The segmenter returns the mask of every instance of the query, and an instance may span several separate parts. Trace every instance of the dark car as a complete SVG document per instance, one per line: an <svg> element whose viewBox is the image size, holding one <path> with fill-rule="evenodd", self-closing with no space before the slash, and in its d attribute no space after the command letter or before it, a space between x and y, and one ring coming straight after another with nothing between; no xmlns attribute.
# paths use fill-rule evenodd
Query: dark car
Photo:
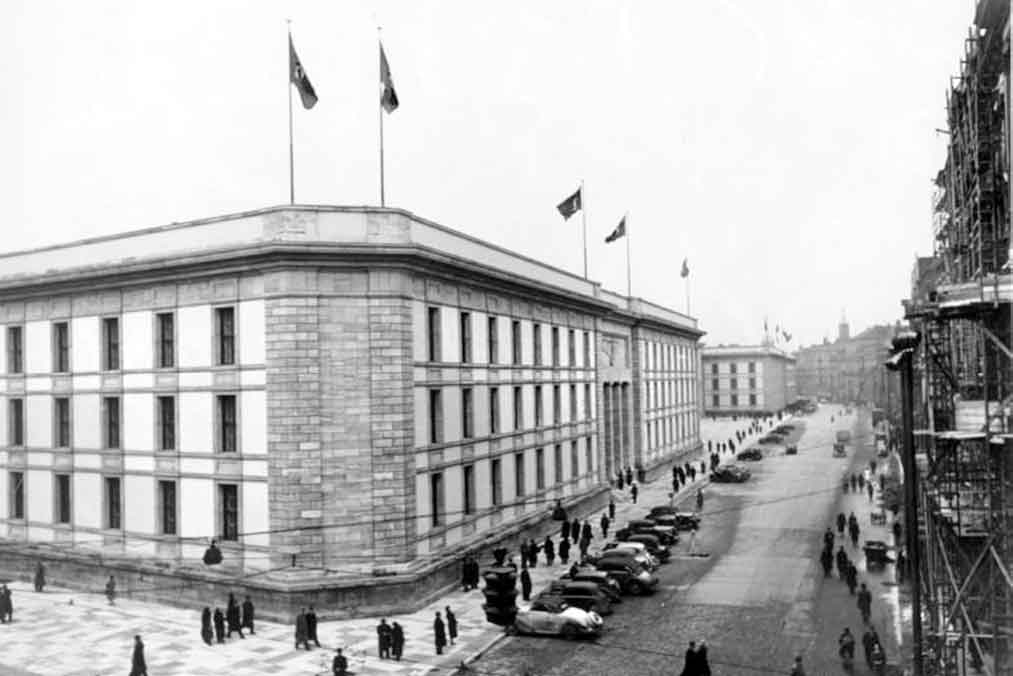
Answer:
<svg viewBox="0 0 1013 676"><path fill-rule="evenodd" d="M754 447L755 448L749 448L736 454L736 460L759 461L764 458L762 450Z"/></svg>
<svg viewBox="0 0 1013 676"><path fill-rule="evenodd" d="M646 533L637 533L630 536L627 541L630 542L638 542L644 544L650 554L663 563L668 561L671 556L670 548L664 544L660 538L655 535Z"/></svg>
<svg viewBox="0 0 1013 676"><path fill-rule="evenodd" d="M592 582L561 580L556 580L549 583L549 586L535 597L532 602L532 608L537 609L554 606L561 601L571 606L598 613L600 615L606 615L612 613L612 602L607 594L602 591L596 583Z"/></svg>
<svg viewBox="0 0 1013 676"><path fill-rule="evenodd" d="M664 544L673 544L678 541L678 534L674 527L659 524L651 519L635 519L628 522L625 528L619 529L616 533L616 538L620 540L626 540L631 535L639 533L645 533L657 536Z"/></svg>
<svg viewBox="0 0 1013 676"><path fill-rule="evenodd" d="M775 433L770 433L760 438L758 443L763 444L778 444L782 442L784 438L780 435Z"/></svg>
<svg viewBox="0 0 1013 676"><path fill-rule="evenodd" d="M602 551L596 555L592 555L588 557L592 564L598 567L599 563L605 560L618 560L634 567L639 567L651 572L655 571L658 563L656 558L650 556L645 547L644 552L640 553L631 549L627 549L617 548L617 543L607 543Z"/></svg>
<svg viewBox="0 0 1013 676"><path fill-rule="evenodd" d="M662 526L668 526L680 531L687 531L699 528L700 518L695 512L683 512L675 511L673 507L672 513L657 514L649 516L649 519Z"/></svg>
<svg viewBox="0 0 1013 676"><path fill-rule="evenodd" d="M578 569L575 575L568 573L564 574L560 579L562 580L578 582L591 582L597 584L602 591L608 596L613 603L621 602L622 587L617 580L606 572L589 567L583 567Z"/></svg>
<svg viewBox="0 0 1013 676"><path fill-rule="evenodd" d="M616 557L610 558L606 557L599 560L595 565L598 570L606 573L618 582L624 593L635 595L641 595L652 593L657 587L659 582L658 578L635 563L630 563Z"/></svg>
<svg viewBox="0 0 1013 676"><path fill-rule="evenodd" d="M782 424L774 428L774 433L782 435L786 435L793 431L796 427L792 424Z"/></svg>
<svg viewBox="0 0 1013 676"><path fill-rule="evenodd" d="M785 450L786 455L798 455L798 446L793 444L786 447L786 452Z"/></svg>
<svg viewBox="0 0 1013 676"><path fill-rule="evenodd" d="M712 482L719 483L739 483L747 481L751 477L751 473L747 469L733 465L720 467L713 472L710 477Z"/></svg>

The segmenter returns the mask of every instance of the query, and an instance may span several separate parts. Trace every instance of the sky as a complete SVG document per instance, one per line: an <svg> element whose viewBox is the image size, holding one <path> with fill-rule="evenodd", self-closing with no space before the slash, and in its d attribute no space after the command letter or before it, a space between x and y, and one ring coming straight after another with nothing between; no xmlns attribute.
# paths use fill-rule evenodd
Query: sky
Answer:
<svg viewBox="0 0 1013 676"><path fill-rule="evenodd" d="M300 59L320 99L311 111L293 98L297 204L379 205L377 28L379 24L401 106L384 119L387 203L577 274L582 274L581 218L564 221L554 207L584 180L590 276L612 290L626 293L626 246L603 240L628 213L633 294L684 312L688 293L679 266L688 258L690 313L699 319L707 343L757 343L766 320L793 333L791 348L834 336L843 311L856 332L901 317L915 255L930 255L930 182L945 159L945 97L950 75L956 72L974 4L969 0L878 0L540 1L406 0L283 2L180 0L173 2L10 0L0 4L0 78L9 85L0 105L0 191L6 215L0 247L4 252L289 202L287 18Z"/></svg>

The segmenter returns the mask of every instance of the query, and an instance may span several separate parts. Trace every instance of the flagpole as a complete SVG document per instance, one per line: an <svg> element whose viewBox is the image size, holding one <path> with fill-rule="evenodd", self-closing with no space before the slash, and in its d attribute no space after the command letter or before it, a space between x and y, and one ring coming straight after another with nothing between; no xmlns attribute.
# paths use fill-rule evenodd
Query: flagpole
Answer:
<svg viewBox="0 0 1013 676"><path fill-rule="evenodd" d="M384 136L383 113L382 97L378 97L378 103L379 125L379 153L380 175L380 189L381 207L385 207L385 178L384 155ZM382 51L381 28L378 24L377 28L378 36L378 48ZM382 82L382 73L380 73L380 79Z"/></svg>
<svg viewBox="0 0 1013 676"><path fill-rule="evenodd" d="M291 39L291 32L290 28L291 20L287 18L289 47L289 62L287 82L288 98L288 114L290 177L290 204L294 204L294 153L293 130L292 88Z"/></svg>
<svg viewBox="0 0 1013 676"><path fill-rule="evenodd" d="M581 207L583 230L583 252L584 274L584 278L588 280L588 260L587 237L586 206L586 198L583 178L580 184Z"/></svg>
<svg viewBox="0 0 1013 676"><path fill-rule="evenodd" d="M630 224L630 219L627 211L625 216L626 230L626 249L627 269L628 297L632 298L631 270L630 255L630 235L631 231Z"/></svg>
<svg viewBox="0 0 1013 676"><path fill-rule="evenodd" d="M686 310L687 316L691 316L690 293L690 282L689 275L686 275L685 280Z"/></svg>

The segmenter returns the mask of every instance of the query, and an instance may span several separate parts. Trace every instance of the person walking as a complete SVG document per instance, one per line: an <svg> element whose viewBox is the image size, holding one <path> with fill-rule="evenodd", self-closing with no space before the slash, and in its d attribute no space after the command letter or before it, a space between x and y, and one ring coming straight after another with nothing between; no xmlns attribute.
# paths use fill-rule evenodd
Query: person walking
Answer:
<svg viewBox="0 0 1013 676"><path fill-rule="evenodd" d="M318 628L318 618L313 606L309 606L308 610L306 614L308 640L313 642L317 647L321 647L317 634Z"/></svg>
<svg viewBox="0 0 1013 676"><path fill-rule="evenodd" d="M9 611L9 590L6 584L3 584L0 588L0 623L6 624L11 613Z"/></svg>
<svg viewBox="0 0 1013 676"><path fill-rule="evenodd" d="M447 645L445 626L438 610L435 615L433 626L435 647L437 655L442 655L444 647Z"/></svg>
<svg viewBox="0 0 1013 676"><path fill-rule="evenodd" d="M635 484L631 484L630 491L631 496L633 504L637 504L637 498L639 490L637 484L633 483Z"/></svg>
<svg viewBox="0 0 1013 676"><path fill-rule="evenodd" d="M849 590L849 595L855 595L857 583L857 568L850 560L847 565L845 581Z"/></svg>
<svg viewBox="0 0 1013 676"><path fill-rule="evenodd" d="M694 522L690 524L690 531L689 529L690 536L688 550L688 555L695 555L696 538L697 528L696 523Z"/></svg>
<svg viewBox="0 0 1013 676"><path fill-rule="evenodd" d="M36 592L43 592L46 583L45 574L45 567L41 561L37 561L34 576L34 588Z"/></svg>
<svg viewBox="0 0 1013 676"><path fill-rule="evenodd" d="M209 607L204 607L201 616L201 629L200 634L202 639L206 645L211 646L213 637L212 620L211 611Z"/></svg>
<svg viewBox="0 0 1013 676"><path fill-rule="evenodd" d="M116 585L115 580L113 575L110 575L108 580L105 586L105 594L107 598L108 605L114 605L116 592Z"/></svg>
<svg viewBox="0 0 1013 676"><path fill-rule="evenodd" d="M684 657L684 666L680 676L696 676L699 674L698 659L698 654L696 650L696 646L695 641L690 641Z"/></svg>
<svg viewBox="0 0 1013 676"><path fill-rule="evenodd" d="M231 638L232 632L237 632L241 639L245 639L241 626L240 608L235 598L234 594L230 593L228 598L226 611L227 633L227 638Z"/></svg>
<svg viewBox="0 0 1013 676"><path fill-rule="evenodd" d="M707 643L702 639L697 646L697 673L700 676L711 676L711 670L709 665Z"/></svg>
<svg viewBox="0 0 1013 676"><path fill-rule="evenodd" d="M140 635L135 635L133 651L132 655L130 676L147 676L147 671L144 650L144 645L141 639Z"/></svg>
<svg viewBox="0 0 1013 676"><path fill-rule="evenodd" d="M522 593L522 599L529 602L532 589L532 582L530 574L527 567L526 562L522 562L522 566L520 574L520 578Z"/></svg>
<svg viewBox="0 0 1013 676"><path fill-rule="evenodd" d="M378 655L380 659L386 659L390 657L390 653L392 633L390 627L387 623L386 619L382 618L377 628L378 644Z"/></svg>
<svg viewBox="0 0 1013 676"><path fill-rule="evenodd" d="M697 511L702 511L704 503L704 495L702 489L698 489L696 493L696 505Z"/></svg>
<svg viewBox="0 0 1013 676"><path fill-rule="evenodd" d="M623 474L622 470L617 470L617 489L621 491L624 487L624 481Z"/></svg>
<svg viewBox="0 0 1013 676"><path fill-rule="evenodd" d="M797 655L788 676L807 676L803 666L803 661L801 655Z"/></svg>
<svg viewBox="0 0 1013 676"><path fill-rule="evenodd" d="M589 542L593 539L593 534L591 526L589 522L585 519L581 532L581 537Z"/></svg>
<svg viewBox="0 0 1013 676"><path fill-rule="evenodd" d="M249 595L246 595L242 607L242 614L241 627L248 629L250 634L254 635L254 624L255 612L254 605Z"/></svg>
<svg viewBox="0 0 1013 676"><path fill-rule="evenodd" d="M582 536L578 546L579 546L581 561L583 561L586 559L588 550L590 545L590 538L586 534Z"/></svg>
<svg viewBox="0 0 1013 676"><path fill-rule="evenodd" d="M833 566L833 559L832 550L825 547L822 551L820 559L825 578L830 577Z"/></svg>
<svg viewBox="0 0 1013 676"><path fill-rule="evenodd" d="M846 572L849 564L849 560L843 545L841 545L836 555L836 562L839 576L842 581L846 578Z"/></svg>
<svg viewBox="0 0 1013 676"><path fill-rule="evenodd" d="M600 526L602 534L602 539L607 539L608 535L608 531L610 524L610 517L603 513L600 522Z"/></svg>
<svg viewBox="0 0 1013 676"><path fill-rule="evenodd" d="M580 536L581 530L581 525L579 519L575 517L572 521L570 533L570 537L573 542L577 542Z"/></svg>
<svg viewBox="0 0 1013 676"><path fill-rule="evenodd" d="M307 651L311 650L308 640L308 626L305 608L301 608L296 617L295 628L295 647L297 650L301 644Z"/></svg>
<svg viewBox="0 0 1013 676"><path fill-rule="evenodd" d="M836 518L836 524L838 536L843 538L846 525L847 525L847 520L843 513L839 512Z"/></svg>
<svg viewBox="0 0 1013 676"><path fill-rule="evenodd" d="M871 593L868 589L865 583L862 583L858 593L857 604L861 614L863 623L868 624L871 614Z"/></svg>
<svg viewBox="0 0 1013 676"><path fill-rule="evenodd" d="M450 644L452 647L458 635L458 627L456 615L451 610L450 606L445 606L447 630Z"/></svg>
<svg viewBox="0 0 1013 676"><path fill-rule="evenodd" d="M856 519L849 524L849 533L851 542L854 547L857 547L860 531L859 525Z"/></svg>
<svg viewBox="0 0 1013 676"><path fill-rule="evenodd" d="M570 524L569 520L564 519L562 522L560 536L561 540L569 539L570 534Z"/></svg>
<svg viewBox="0 0 1013 676"><path fill-rule="evenodd" d="M627 465L625 473L625 480L628 485L633 485L633 472L631 466Z"/></svg>
<svg viewBox="0 0 1013 676"><path fill-rule="evenodd" d="M543 549L547 565L551 567L554 563L555 557L555 547L551 537L547 535L543 543Z"/></svg>
<svg viewBox="0 0 1013 676"><path fill-rule="evenodd" d="M823 536L824 546L832 549L835 543L835 537L833 533L828 526Z"/></svg>
<svg viewBox="0 0 1013 676"><path fill-rule="evenodd" d="M213 616L213 622L217 643L225 643L225 617L220 607L216 607Z"/></svg>
<svg viewBox="0 0 1013 676"><path fill-rule="evenodd" d="M569 561L570 543L569 539L563 539L559 544L559 550L558 552L560 560L563 565L567 565Z"/></svg>
<svg viewBox="0 0 1013 676"><path fill-rule="evenodd" d="M347 659L343 654L341 648L338 648L332 662L332 676L347 676L348 663Z"/></svg>
<svg viewBox="0 0 1013 676"><path fill-rule="evenodd" d="M395 660L400 661L403 654L405 639L403 627L396 621L392 623L391 632L391 648L392 654Z"/></svg>
<svg viewBox="0 0 1013 676"><path fill-rule="evenodd" d="M870 480L866 485L868 497L870 504L873 500L874 494L874 485Z"/></svg>
<svg viewBox="0 0 1013 676"><path fill-rule="evenodd" d="M861 638L866 664L871 668L872 655L873 647L878 643L878 639L876 636L872 627L867 627Z"/></svg>
<svg viewBox="0 0 1013 676"><path fill-rule="evenodd" d="M614 520L615 518L616 505L613 498L610 495L610 499L608 507L608 516L610 521ZM576 535L573 536L576 538Z"/></svg>

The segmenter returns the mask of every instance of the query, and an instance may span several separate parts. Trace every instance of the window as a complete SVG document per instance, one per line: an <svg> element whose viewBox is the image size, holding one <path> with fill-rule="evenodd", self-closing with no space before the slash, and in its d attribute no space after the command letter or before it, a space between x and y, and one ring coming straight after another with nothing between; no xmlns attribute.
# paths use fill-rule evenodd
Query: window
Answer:
<svg viewBox="0 0 1013 676"><path fill-rule="evenodd" d="M545 485L544 449L539 447L536 451L536 489L539 490L544 489Z"/></svg>
<svg viewBox="0 0 1013 676"><path fill-rule="evenodd" d="M68 448L71 444L70 415L70 402L68 398L56 398L54 401L54 427L53 432L54 442L54 446L58 448Z"/></svg>
<svg viewBox="0 0 1013 676"><path fill-rule="evenodd" d="M750 379L749 377L749 389L754 390L756 389L756 379L755 377L751 377Z"/></svg>
<svg viewBox="0 0 1013 676"><path fill-rule="evenodd" d="M712 363L711 366L711 371L712 375L717 375L718 373L718 364L716 363Z"/></svg>
<svg viewBox="0 0 1013 676"><path fill-rule="evenodd" d="M593 443L591 437L585 437L585 473L591 473L593 469Z"/></svg>
<svg viewBox="0 0 1013 676"><path fill-rule="evenodd" d="M557 425L561 424L561 389L559 385L553 385L553 423Z"/></svg>
<svg viewBox="0 0 1013 676"><path fill-rule="evenodd" d="M176 425L175 416L175 399L171 396L160 396L157 398L158 410L158 448L161 450L173 450L176 448L175 437L175 429Z"/></svg>
<svg viewBox="0 0 1013 676"><path fill-rule="evenodd" d="M160 313L156 315L157 331L157 364L159 368L172 368L175 364L175 342L174 313Z"/></svg>
<svg viewBox="0 0 1013 676"><path fill-rule="evenodd" d="M755 394L750 394L749 397L749 402L750 406L755 406L757 403L757 398Z"/></svg>
<svg viewBox="0 0 1013 676"><path fill-rule="evenodd" d="M522 359L521 323L517 320L513 320L511 324L511 340L512 362L515 365L522 365Z"/></svg>
<svg viewBox="0 0 1013 676"><path fill-rule="evenodd" d="M591 344L589 331L584 331L582 335L583 339L583 367L590 367L591 363Z"/></svg>
<svg viewBox="0 0 1013 676"><path fill-rule="evenodd" d="M562 447L559 443L554 446L554 484L561 484L563 480L563 458Z"/></svg>
<svg viewBox="0 0 1013 676"><path fill-rule="evenodd" d="M499 458L491 459L490 472L490 484L491 504L494 506L500 505L502 501L502 474L501 461Z"/></svg>
<svg viewBox="0 0 1013 676"><path fill-rule="evenodd" d="M473 437L473 394L471 388L462 388L462 436L466 439Z"/></svg>
<svg viewBox="0 0 1013 676"><path fill-rule="evenodd" d="M162 535L174 535L177 533L176 520L176 482L168 480L160 480L158 483L159 495L159 523Z"/></svg>
<svg viewBox="0 0 1013 676"><path fill-rule="evenodd" d="M25 513L25 503L24 476L23 472L17 472L13 471L9 473L9 497L10 499L9 512L11 519L24 519Z"/></svg>
<svg viewBox="0 0 1013 676"><path fill-rule="evenodd" d="M218 452L237 452L237 446L236 395L218 395L216 399L218 448Z"/></svg>
<svg viewBox="0 0 1013 676"><path fill-rule="evenodd" d="M729 366L729 371L732 375L737 373L737 364L732 362Z"/></svg>
<svg viewBox="0 0 1013 676"><path fill-rule="evenodd" d="M488 364L496 364L498 361L498 352L499 348L498 337L498 322L496 317L489 317L487 321L487 332Z"/></svg>
<svg viewBox="0 0 1013 676"><path fill-rule="evenodd" d="M560 364L560 336L558 327L553 326L551 329L551 335L552 365L558 367Z"/></svg>
<svg viewBox="0 0 1013 676"><path fill-rule="evenodd" d="M119 529L122 527L121 510L121 480L117 477L106 477L104 481L105 491L105 528L110 529Z"/></svg>
<svg viewBox="0 0 1013 676"><path fill-rule="evenodd" d="M748 365L748 372L752 374L756 372L756 366L755 362L749 362Z"/></svg>
<svg viewBox="0 0 1013 676"><path fill-rule="evenodd" d="M22 327L18 326L7 327L7 346L8 372L12 374L23 373L23 333Z"/></svg>
<svg viewBox="0 0 1013 676"><path fill-rule="evenodd" d="M738 406L738 395L733 393L730 397L730 404L733 408Z"/></svg>
<svg viewBox="0 0 1013 676"><path fill-rule="evenodd" d="M737 390L737 378L732 377L734 378L730 378L729 385L730 389L733 390Z"/></svg>
<svg viewBox="0 0 1013 676"><path fill-rule="evenodd" d="M522 388L519 386L514 386L512 394L513 400L513 414L514 430L519 430L523 428L523 407Z"/></svg>
<svg viewBox="0 0 1013 676"><path fill-rule="evenodd" d="M221 527L221 539L225 541L238 541L239 529L238 487L234 484L219 484L220 523Z"/></svg>
<svg viewBox="0 0 1013 676"><path fill-rule="evenodd" d="M719 403L719 395L715 394L712 397L712 405L714 408L718 408L720 404Z"/></svg>
<svg viewBox="0 0 1013 676"><path fill-rule="evenodd" d="M525 473L524 453L516 453L514 456L515 482L515 496L520 497L525 495L525 486L526 482Z"/></svg>
<svg viewBox="0 0 1013 676"><path fill-rule="evenodd" d="M715 391L719 389L719 379L713 377L712 382L712 390L716 390Z"/></svg>
<svg viewBox="0 0 1013 676"><path fill-rule="evenodd" d="M55 522L65 524L70 523L71 519L70 475L66 474L56 474L54 478L55 506Z"/></svg>
<svg viewBox="0 0 1013 676"><path fill-rule="evenodd" d="M541 427L543 423L542 418L542 385L536 385L534 389L535 395L534 409L535 419L534 423L536 428Z"/></svg>
<svg viewBox="0 0 1013 676"><path fill-rule="evenodd" d="M215 309L217 337L217 365L235 365L235 309L231 307L221 307Z"/></svg>
<svg viewBox="0 0 1013 676"><path fill-rule="evenodd" d="M429 439L431 444L441 443L443 440L443 419L442 392L438 389L431 389L429 392Z"/></svg>
<svg viewBox="0 0 1013 676"><path fill-rule="evenodd" d="M438 527L442 525L444 508L444 496L443 475L440 471L430 474L430 521L432 527Z"/></svg>
<svg viewBox="0 0 1013 676"><path fill-rule="evenodd" d="M591 384L584 384L584 417L588 420L592 418L592 401Z"/></svg>
<svg viewBox="0 0 1013 676"><path fill-rule="evenodd" d="M569 387L569 422L576 422L577 418L577 390L576 385L571 384Z"/></svg>
<svg viewBox="0 0 1013 676"><path fill-rule="evenodd" d="M571 472L570 474L571 478L578 476L579 461L578 440L572 440L570 446L570 456Z"/></svg>
<svg viewBox="0 0 1013 676"><path fill-rule="evenodd" d="M24 399L8 399L8 439L11 446L24 446Z"/></svg>
<svg viewBox="0 0 1013 676"><path fill-rule="evenodd" d="M500 427L499 402L499 387L491 387L489 390L489 434L498 434Z"/></svg>
<svg viewBox="0 0 1013 676"><path fill-rule="evenodd" d="M533 359L534 365L538 366L542 365L542 352L541 329L541 325L537 323L533 325Z"/></svg>
<svg viewBox="0 0 1013 676"><path fill-rule="evenodd" d="M69 371L69 326L67 322L59 322L52 325L53 371L59 373L65 373Z"/></svg>
<svg viewBox="0 0 1013 676"><path fill-rule="evenodd" d="M118 397L105 397L103 400L103 424L104 448L109 449L116 449L120 448L120 401Z"/></svg>
<svg viewBox="0 0 1013 676"><path fill-rule="evenodd" d="M102 318L103 364L103 370L110 371L118 370L120 367L120 356L119 319L115 317Z"/></svg>
<svg viewBox="0 0 1013 676"><path fill-rule="evenodd" d="M471 314L468 312L460 312L460 351L462 363L470 363L472 360L472 343Z"/></svg>
<svg viewBox="0 0 1013 676"><path fill-rule="evenodd" d="M475 511L474 465L465 465L463 468L463 510L465 515L472 515Z"/></svg>

